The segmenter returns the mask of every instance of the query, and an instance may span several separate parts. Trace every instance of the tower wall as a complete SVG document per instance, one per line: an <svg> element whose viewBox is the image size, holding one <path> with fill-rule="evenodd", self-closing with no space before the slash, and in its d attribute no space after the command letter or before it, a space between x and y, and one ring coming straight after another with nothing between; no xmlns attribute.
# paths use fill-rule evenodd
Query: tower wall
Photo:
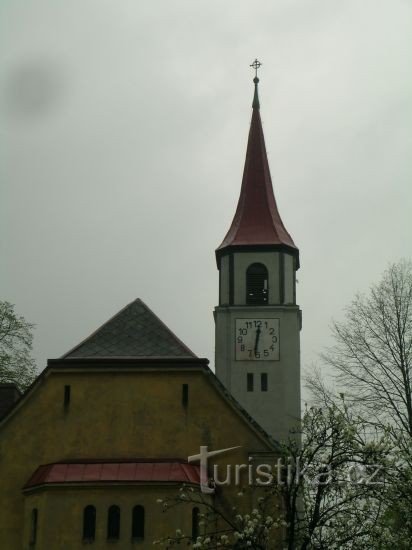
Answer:
<svg viewBox="0 0 412 550"><path fill-rule="evenodd" d="M269 433L278 440L283 440L288 437L290 431L298 427L300 418L300 345L301 311L295 303L295 279L294 256L281 252L236 252L222 257L220 267L220 305L215 308L215 319L216 339L215 360L216 374L232 394L255 420ZM266 318L271 327L276 322L277 346L278 357L274 360L238 358L236 348L242 323L264 322ZM252 263L263 263L268 271L268 303L264 305L246 305L246 270ZM267 388L262 391L262 374L267 376ZM250 389L250 378L253 374L253 390Z"/></svg>

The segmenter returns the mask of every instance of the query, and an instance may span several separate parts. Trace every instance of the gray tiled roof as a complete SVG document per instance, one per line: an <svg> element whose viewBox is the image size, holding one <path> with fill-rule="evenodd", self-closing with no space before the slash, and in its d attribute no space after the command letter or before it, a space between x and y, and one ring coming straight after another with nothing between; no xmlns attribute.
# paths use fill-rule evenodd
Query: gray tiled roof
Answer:
<svg viewBox="0 0 412 550"><path fill-rule="evenodd" d="M125 307L90 336L63 356L63 358L120 357L145 357L149 358L158 357L196 357L194 353L177 338L173 333L140 299L136 299Z"/></svg>

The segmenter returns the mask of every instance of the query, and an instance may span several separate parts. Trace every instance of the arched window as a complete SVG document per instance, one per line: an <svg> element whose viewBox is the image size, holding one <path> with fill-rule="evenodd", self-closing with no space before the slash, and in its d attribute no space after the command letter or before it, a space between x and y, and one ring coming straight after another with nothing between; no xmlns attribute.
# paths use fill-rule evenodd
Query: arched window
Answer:
<svg viewBox="0 0 412 550"><path fill-rule="evenodd" d="M84 508L83 517L83 540L89 541L93 541L95 539L96 523L96 509L93 505L89 505Z"/></svg>
<svg viewBox="0 0 412 550"><path fill-rule="evenodd" d="M254 263L249 266L246 273L246 304L268 304L268 272L266 267L262 264L258 263Z"/></svg>
<svg viewBox="0 0 412 550"><path fill-rule="evenodd" d="M132 540L143 540L145 535L145 512L144 507L140 505L135 505L132 511Z"/></svg>
<svg viewBox="0 0 412 550"><path fill-rule="evenodd" d="M107 534L107 538L111 540L115 540L119 539L120 535L120 509L117 505L113 505L109 507L108 513Z"/></svg>
<svg viewBox="0 0 412 550"><path fill-rule="evenodd" d="M199 508L196 507L192 509L192 541L196 541L199 536Z"/></svg>
<svg viewBox="0 0 412 550"><path fill-rule="evenodd" d="M32 511L31 515L30 536L29 544L33 547L36 543L37 537L37 531L38 515L38 511L35 507Z"/></svg>

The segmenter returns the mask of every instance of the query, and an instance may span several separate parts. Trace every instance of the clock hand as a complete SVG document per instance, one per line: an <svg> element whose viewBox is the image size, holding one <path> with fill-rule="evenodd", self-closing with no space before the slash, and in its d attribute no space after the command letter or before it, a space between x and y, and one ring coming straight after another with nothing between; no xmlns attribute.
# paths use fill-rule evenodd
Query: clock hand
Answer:
<svg viewBox="0 0 412 550"><path fill-rule="evenodd" d="M258 346L261 330L259 326L256 332L256 336L254 349L255 355L257 352Z"/></svg>

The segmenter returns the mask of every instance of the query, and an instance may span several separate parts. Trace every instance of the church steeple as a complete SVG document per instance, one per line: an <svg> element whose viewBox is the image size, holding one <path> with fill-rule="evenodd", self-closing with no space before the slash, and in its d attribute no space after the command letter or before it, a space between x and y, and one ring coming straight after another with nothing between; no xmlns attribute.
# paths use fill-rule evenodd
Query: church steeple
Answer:
<svg viewBox="0 0 412 550"><path fill-rule="evenodd" d="M299 266L299 252L281 219L273 191L261 120L258 88L259 80L255 73L254 84L253 109L240 196L235 215L229 230L216 252L219 275L219 302L214 311L216 331L215 354L215 367L218 378L254 419L278 440L286 439L299 424L300 416L300 350L299 335L301 327L301 311L296 302L296 271ZM261 64L256 60L251 66L257 71Z"/></svg>
<svg viewBox="0 0 412 550"><path fill-rule="evenodd" d="M253 108L241 189L236 212L229 230L221 244L216 251L218 265L223 254L235 249L252 247L262 249L283 250L292 254L296 259L296 268L299 268L299 252L290 235L284 225L278 210L273 190L260 113L260 105L258 91L259 78L255 75L254 82L255 87L252 106ZM256 67L257 59L252 65L256 70L260 64Z"/></svg>

